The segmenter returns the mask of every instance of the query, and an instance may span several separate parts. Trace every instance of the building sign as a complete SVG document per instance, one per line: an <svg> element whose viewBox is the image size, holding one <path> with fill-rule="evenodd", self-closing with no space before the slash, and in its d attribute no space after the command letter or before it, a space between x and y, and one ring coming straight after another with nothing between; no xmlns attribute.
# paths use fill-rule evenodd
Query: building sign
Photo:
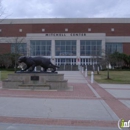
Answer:
<svg viewBox="0 0 130 130"><path fill-rule="evenodd" d="M43 35L48 36L59 36L57 37L62 36L60 37L65 36L87 36L87 34L85 33L46 33Z"/></svg>

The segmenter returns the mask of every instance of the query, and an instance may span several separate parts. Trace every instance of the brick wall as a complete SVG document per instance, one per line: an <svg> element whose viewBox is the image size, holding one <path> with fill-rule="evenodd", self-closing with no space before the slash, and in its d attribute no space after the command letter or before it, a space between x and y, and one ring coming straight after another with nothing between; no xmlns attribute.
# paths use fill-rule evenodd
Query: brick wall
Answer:
<svg viewBox="0 0 130 130"><path fill-rule="evenodd" d="M130 55L130 43L123 43L123 52L128 55Z"/></svg>
<svg viewBox="0 0 130 130"><path fill-rule="evenodd" d="M0 37L17 36L26 36L27 33L43 33L42 30L43 27L45 30L44 34L45 33L88 33L106 33L106 36L130 36L130 24L128 23L96 23L98 24L92 23L87 23L83 24L79 23L75 24L69 23L71 24L14 24L4 25L0 24L0 29L2 29L2 32L0 32ZM111 30L111 28L114 28L115 30L113 33ZM65 28L68 28L68 32L65 32ZM88 28L91 28L91 32L88 32ZM19 32L19 28L20 29L24 30L21 32Z"/></svg>
<svg viewBox="0 0 130 130"><path fill-rule="evenodd" d="M0 54L10 53L11 51L11 44L9 43L0 43Z"/></svg>

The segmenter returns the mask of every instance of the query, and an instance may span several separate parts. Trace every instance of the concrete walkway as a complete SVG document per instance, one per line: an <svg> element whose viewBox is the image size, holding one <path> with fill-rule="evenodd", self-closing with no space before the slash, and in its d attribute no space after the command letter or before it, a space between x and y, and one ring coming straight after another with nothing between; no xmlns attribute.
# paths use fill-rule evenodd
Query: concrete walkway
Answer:
<svg viewBox="0 0 130 130"><path fill-rule="evenodd" d="M68 79L69 86L73 86L73 89L70 91L48 91L18 90L0 89L0 130L62 130L119 130L117 124L119 119L122 118L126 120L126 121L130 120L130 85L112 85L100 84L100 85L95 82L92 85L89 78L85 78L83 74L78 71L60 71L59 73L65 73L65 79Z"/></svg>

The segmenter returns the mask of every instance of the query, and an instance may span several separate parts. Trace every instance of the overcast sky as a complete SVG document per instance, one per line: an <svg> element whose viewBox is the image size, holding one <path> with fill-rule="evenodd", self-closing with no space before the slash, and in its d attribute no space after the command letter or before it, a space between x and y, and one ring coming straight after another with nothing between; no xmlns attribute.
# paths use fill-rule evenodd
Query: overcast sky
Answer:
<svg viewBox="0 0 130 130"><path fill-rule="evenodd" d="M130 0L2 0L2 7L4 7L5 16L8 18L91 18L89 17L95 18L102 17L123 18L130 17Z"/></svg>

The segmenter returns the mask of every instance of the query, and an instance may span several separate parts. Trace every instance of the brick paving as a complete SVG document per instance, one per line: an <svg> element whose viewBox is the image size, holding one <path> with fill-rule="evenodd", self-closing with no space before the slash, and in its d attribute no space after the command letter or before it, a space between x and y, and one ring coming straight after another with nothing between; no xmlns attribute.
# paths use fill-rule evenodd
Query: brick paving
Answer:
<svg viewBox="0 0 130 130"><path fill-rule="evenodd" d="M31 98L36 98L63 99L76 99L74 100L81 99L87 99L85 100L91 99L92 101L96 99L97 100L103 100L119 118L122 118L126 120L130 120L130 108L118 100L130 100L130 98L117 98L112 95L108 92L107 93L106 89L123 90L130 90L129 88L105 88L105 89L95 82L93 84L90 82L90 78L86 77L85 79L84 74L79 75L88 82L86 83L76 83L69 81L69 86L73 86L73 91L45 91L25 90L14 90L4 89L0 89L0 97L4 97ZM20 117L16 117L0 116L0 122L3 123L16 123L29 124L48 125L52 125L71 126L84 126L108 127L117 128L117 121L113 121L95 120L85 120L65 119L60 119L42 118L38 118ZM87 83L99 94L100 98L96 96L92 90L88 87ZM0 81L0 86L2 86L1 82ZM78 76L77 79L78 81Z"/></svg>
<svg viewBox="0 0 130 130"><path fill-rule="evenodd" d="M87 80L89 83L97 92L106 103L107 103L120 119L122 118L126 120L130 120L130 108L129 108L123 104L123 103L119 101L120 100L116 98L109 93L104 89L99 86L96 82L92 83L90 82L90 78L87 78Z"/></svg>
<svg viewBox="0 0 130 130"><path fill-rule="evenodd" d="M68 86L73 86L73 91L61 91L63 90L59 91L61 90L57 91L53 91L45 90L47 91L42 90L44 91L28 90L17 90L1 89L0 92L0 96L3 97L24 97L28 98L26 97L32 98L30 97L35 98L53 98L68 99L96 99L96 96L94 94L86 84L84 83L80 84L82 83L68 83Z"/></svg>

